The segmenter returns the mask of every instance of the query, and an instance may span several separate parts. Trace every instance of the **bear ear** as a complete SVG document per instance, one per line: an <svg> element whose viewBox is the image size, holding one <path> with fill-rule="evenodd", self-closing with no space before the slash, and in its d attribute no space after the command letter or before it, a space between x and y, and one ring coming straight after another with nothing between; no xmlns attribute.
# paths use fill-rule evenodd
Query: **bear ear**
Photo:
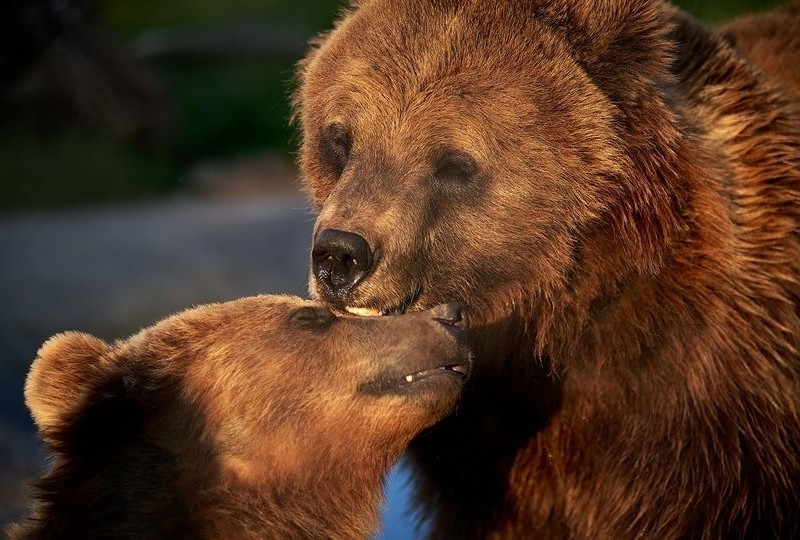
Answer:
<svg viewBox="0 0 800 540"><path fill-rule="evenodd" d="M623 103L644 88L666 83L671 80L671 66L674 53L674 21L675 11L659 0L578 0L571 2L546 0L535 8L539 16L549 21L555 28L570 29L563 37L570 43L578 61L603 90L607 92L614 101Z"/></svg>
<svg viewBox="0 0 800 540"><path fill-rule="evenodd" d="M53 336L42 345L32 365L25 384L25 401L40 432L59 428L69 417L70 413L76 410L107 377L109 369L113 364L113 349L105 342L91 335L75 332L68 332Z"/></svg>

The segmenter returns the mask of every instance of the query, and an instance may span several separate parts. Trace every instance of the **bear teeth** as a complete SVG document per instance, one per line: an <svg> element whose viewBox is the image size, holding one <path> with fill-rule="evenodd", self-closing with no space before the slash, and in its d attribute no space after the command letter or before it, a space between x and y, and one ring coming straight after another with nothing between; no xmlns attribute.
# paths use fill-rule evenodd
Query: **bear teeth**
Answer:
<svg viewBox="0 0 800 540"><path fill-rule="evenodd" d="M359 316L378 316L382 315L382 310L373 308L349 307L345 307L346 311L352 314Z"/></svg>
<svg viewBox="0 0 800 540"><path fill-rule="evenodd" d="M405 378L406 381L410 383L413 381L413 375L407 375Z"/></svg>

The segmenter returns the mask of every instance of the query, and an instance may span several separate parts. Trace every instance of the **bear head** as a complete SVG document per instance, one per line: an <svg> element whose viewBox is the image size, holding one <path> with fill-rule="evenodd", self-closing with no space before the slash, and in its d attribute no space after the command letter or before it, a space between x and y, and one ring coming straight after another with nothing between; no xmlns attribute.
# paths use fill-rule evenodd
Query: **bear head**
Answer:
<svg viewBox="0 0 800 540"><path fill-rule="evenodd" d="M224 535L249 531L295 534L363 534L375 528L383 478L411 438L452 410L456 404L470 360L463 342L466 319L459 305L448 305L414 315L373 320L356 317L336 317L327 307L291 297L262 296L194 308L169 318L124 341L110 345L90 335L72 332L56 335L42 346L28 376L24 396L40 433L55 461L39 487L38 519L45 527L88 534L120 533L150 535L155 531L178 534L194 531Z"/></svg>
<svg viewBox="0 0 800 540"><path fill-rule="evenodd" d="M542 344L556 311L572 301L571 294L595 295L632 273L656 272L675 233L684 194L675 166L680 131L669 95L674 85L671 10L662 2L623 0L499 0L494 2L373 0L357 2L330 32L319 37L299 69L294 113L302 134L300 161L306 187L319 212L314 233L311 287L316 297L335 308L360 313L395 313L455 300L466 302L480 327L518 315L542 319L537 326Z"/></svg>

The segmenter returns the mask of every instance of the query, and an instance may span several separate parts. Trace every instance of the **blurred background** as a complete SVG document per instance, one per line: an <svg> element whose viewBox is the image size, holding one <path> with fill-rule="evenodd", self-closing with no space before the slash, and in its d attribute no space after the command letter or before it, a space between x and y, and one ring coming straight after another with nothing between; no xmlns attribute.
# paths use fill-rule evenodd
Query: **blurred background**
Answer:
<svg viewBox="0 0 800 540"><path fill-rule="evenodd" d="M69 329L86 330L107 339L121 338L168 314L194 304L265 292L286 292L305 295L309 237L314 218L298 189L294 158L298 138L288 122L294 64L303 56L308 38L330 26L343 5L335 0L5 0L0 8L0 526L18 517L24 508L28 480L41 469L44 459L22 398L23 379L39 345L53 333ZM391 474L383 538L414 538L416 534L409 514L407 478L401 466ZM781 2L768 0L683 0L677 4L712 25L737 14L769 8Z"/></svg>

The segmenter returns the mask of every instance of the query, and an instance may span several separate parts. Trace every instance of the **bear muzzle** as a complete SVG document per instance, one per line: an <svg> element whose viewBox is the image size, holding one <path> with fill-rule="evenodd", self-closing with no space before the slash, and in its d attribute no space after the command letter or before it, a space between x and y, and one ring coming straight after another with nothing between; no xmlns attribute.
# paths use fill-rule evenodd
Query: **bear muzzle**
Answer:
<svg viewBox="0 0 800 540"><path fill-rule="evenodd" d="M395 361L385 367L378 376L359 386L359 392L376 395L405 393L425 388L429 390L440 389L445 386L459 389L471 372L472 356L467 346L468 317L464 308L460 303L450 303L436 306L428 310L405 315L397 320L417 321L421 318L428 324L434 325L434 331L430 333L417 331L416 346L421 353L417 354L402 355ZM444 329L446 335L435 329Z"/></svg>
<svg viewBox="0 0 800 540"><path fill-rule="evenodd" d="M334 229L324 229L317 236L312 247L312 272L325 297L334 300L340 300L350 292L369 272L373 265L373 252L366 239L355 233Z"/></svg>

